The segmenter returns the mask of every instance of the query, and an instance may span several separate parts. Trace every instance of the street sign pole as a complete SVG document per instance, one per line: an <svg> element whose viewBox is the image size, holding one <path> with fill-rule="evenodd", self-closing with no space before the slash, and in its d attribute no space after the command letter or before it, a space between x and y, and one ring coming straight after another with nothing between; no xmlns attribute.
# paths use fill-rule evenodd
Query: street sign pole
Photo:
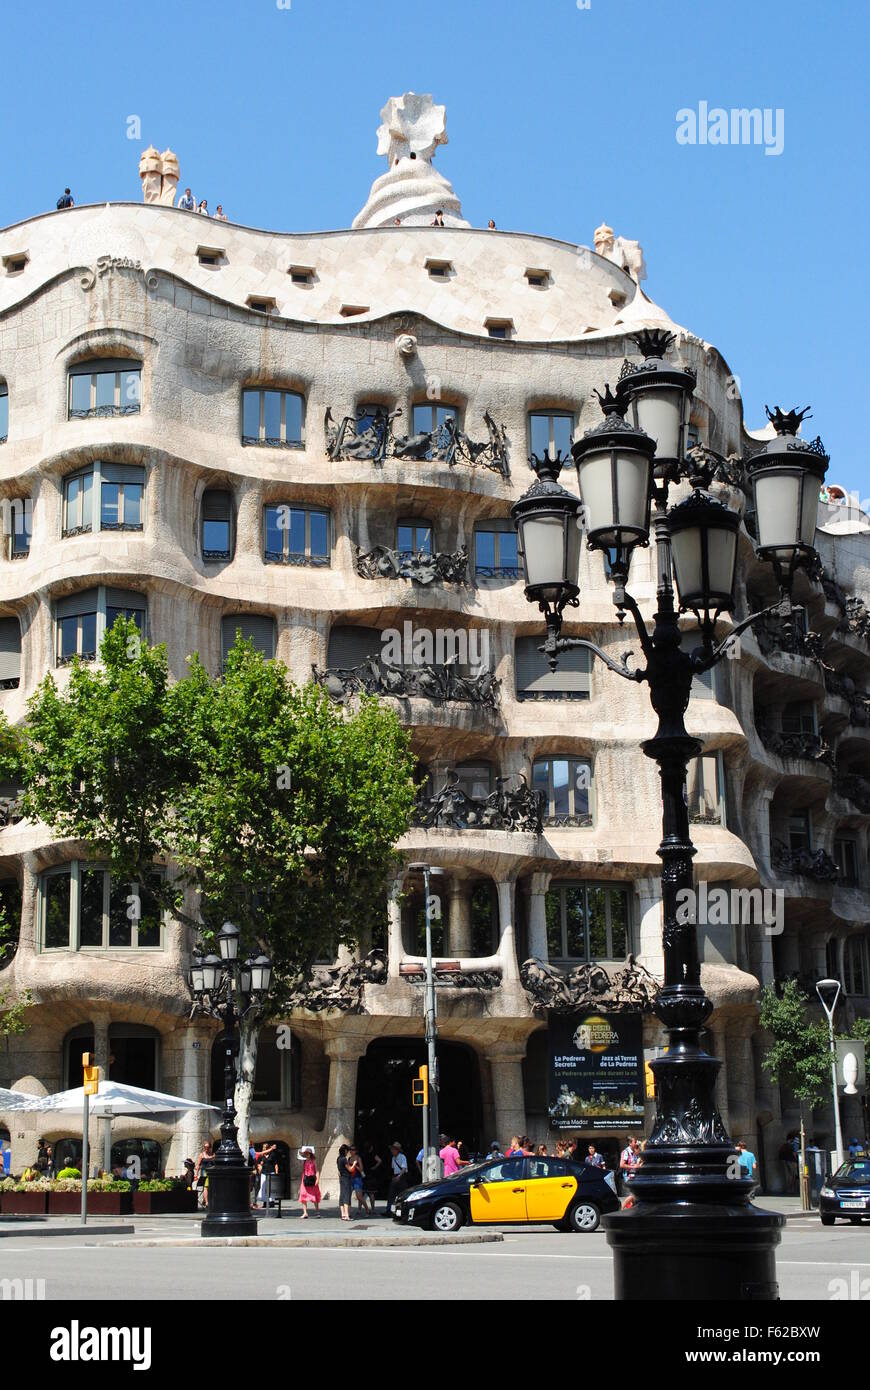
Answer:
<svg viewBox="0 0 870 1390"><path fill-rule="evenodd" d="M425 1123L427 1131L424 1161L425 1166L424 1181L432 1181L440 1176L437 1142L439 1118L438 1113L438 1079L436 1050L437 1036L436 1005L432 949L430 878L430 866L426 864L423 871L424 875L426 936L426 984L425 1037L428 1054L428 1104L425 1110Z"/></svg>
<svg viewBox="0 0 870 1390"><path fill-rule="evenodd" d="M89 1136L88 1132L89 1116L89 1094L85 1085L83 1096L83 1131L82 1154L82 1167L81 1220L82 1226L86 1225L87 1219L87 1177L89 1165Z"/></svg>

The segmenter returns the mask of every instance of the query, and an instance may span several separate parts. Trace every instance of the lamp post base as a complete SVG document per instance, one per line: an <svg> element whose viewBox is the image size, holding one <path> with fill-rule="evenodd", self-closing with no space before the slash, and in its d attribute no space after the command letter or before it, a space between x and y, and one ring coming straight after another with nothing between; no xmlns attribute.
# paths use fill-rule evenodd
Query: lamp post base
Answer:
<svg viewBox="0 0 870 1390"><path fill-rule="evenodd" d="M644 1203L604 1218L603 1223L614 1258L614 1294L616 1301L776 1301L779 1297L774 1254L786 1217L750 1205L732 1206L676 1202L666 1204Z"/></svg>
<svg viewBox="0 0 870 1390"><path fill-rule="evenodd" d="M258 1221L251 1213L249 1192L250 1172L240 1154L238 1163L216 1161L208 1168L208 1212L201 1224L201 1237L255 1236L258 1230Z"/></svg>

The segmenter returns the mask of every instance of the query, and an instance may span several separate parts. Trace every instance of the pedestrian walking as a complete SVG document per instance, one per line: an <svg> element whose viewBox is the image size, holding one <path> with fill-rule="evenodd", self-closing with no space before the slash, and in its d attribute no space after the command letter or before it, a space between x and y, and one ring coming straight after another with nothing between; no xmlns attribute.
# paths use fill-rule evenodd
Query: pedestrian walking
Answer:
<svg viewBox="0 0 870 1390"><path fill-rule="evenodd" d="M380 1190L385 1170L385 1165L383 1160L371 1144L366 1147L364 1158L365 1170L364 1186L366 1198L370 1203L371 1214L375 1213L377 1196Z"/></svg>
<svg viewBox="0 0 870 1390"><path fill-rule="evenodd" d="M200 1153L197 1158L195 1173L194 1184L200 1195L200 1205L206 1208L208 1204L208 1168L213 1160L214 1155L211 1141L206 1140Z"/></svg>
<svg viewBox="0 0 870 1390"><path fill-rule="evenodd" d="M347 1169L351 1179L352 1194L356 1199L357 1207L362 1209L363 1213L367 1213L367 1207L364 1192L365 1169L361 1155L355 1145L351 1145L347 1157Z"/></svg>
<svg viewBox="0 0 870 1390"><path fill-rule="evenodd" d="M63 194L58 198L56 206L58 210L74 207L74 201L69 187L66 187Z"/></svg>
<svg viewBox="0 0 870 1390"><path fill-rule="evenodd" d="M196 211L196 204L189 187L186 187L183 196L179 198L177 206L181 210Z"/></svg>
<svg viewBox="0 0 870 1390"><path fill-rule="evenodd" d="M603 1155L598 1152L594 1144L589 1144L587 1154L584 1160L585 1165L601 1169L605 1169L606 1165Z"/></svg>
<svg viewBox="0 0 870 1390"><path fill-rule="evenodd" d="M342 1144L339 1149L337 1164L339 1179L339 1194L340 1216L342 1221L350 1221L350 1207L352 1192L351 1176L348 1170L347 1157L350 1147L346 1144Z"/></svg>
<svg viewBox="0 0 870 1390"><path fill-rule="evenodd" d="M743 1176L755 1179L757 1174L757 1163L756 1156L749 1150L743 1141L738 1141L736 1147L739 1157L739 1164Z"/></svg>
<svg viewBox="0 0 870 1390"><path fill-rule="evenodd" d="M322 1199L314 1147L305 1144L299 1151L298 1158L303 1163L299 1195L299 1199L301 1206L301 1219L308 1219L307 1205L313 1201L317 1215L320 1211L320 1203Z"/></svg>
<svg viewBox="0 0 870 1390"><path fill-rule="evenodd" d="M269 1178L278 1172L277 1153L277 1146L274 1142L265 1144L263 1149L257 1155L258 1162L259 1182L257 1205L265 1209L271 1205L271 1198Z"/></svg>
<svg viewBox="0 0 870 1390"><path fill-rule="evenodd" d="M389 1218L392 1214L393 1203L401 1192L405 1190L408 1185L408 1166L407 1159L402 1150L402 1144L398 1141L394 1141L391 1145L391 1158L390 1162L391 1178L388 1196L386 1215Z"/></svg>

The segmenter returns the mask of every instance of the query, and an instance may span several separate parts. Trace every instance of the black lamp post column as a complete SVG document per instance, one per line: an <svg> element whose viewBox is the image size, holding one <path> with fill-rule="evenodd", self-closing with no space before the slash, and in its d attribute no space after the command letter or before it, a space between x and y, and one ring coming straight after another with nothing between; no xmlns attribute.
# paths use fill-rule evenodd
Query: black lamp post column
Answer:
<svg viewBox="0 0 870 1390"><path fill-rule="evenodd" d="M221 1141L206 1171L208 1182L208 1209L201 1225L202 1237L255 1235L259 1225L250 1208L250 1172L246 1157L239 1148L234 1097L237 1074L236 1058L239 1052L237 1020L262 1003L271 986L272 962L264 955L248 958L243 964L239 959L239 927L225 921L218 936L220 955L194 956L190 974L190 985L198 1008L223 1022L224 1072L224 1106L221 1123Z"/></svg>

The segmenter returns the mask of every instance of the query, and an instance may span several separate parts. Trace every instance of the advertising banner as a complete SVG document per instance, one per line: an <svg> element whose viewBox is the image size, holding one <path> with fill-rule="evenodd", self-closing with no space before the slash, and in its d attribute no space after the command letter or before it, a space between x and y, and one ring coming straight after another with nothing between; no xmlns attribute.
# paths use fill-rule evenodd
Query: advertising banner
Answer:
<svg viewBox="0 0 870 1390"><path fill-rule="evenodd" d="M643 1128L644 1068L641 1013L631 1013L607 1016L590 1011L567 1015L550 1012L548 1020L549 1048L549 1115L552 1128L587 1132Z"/></svg>

